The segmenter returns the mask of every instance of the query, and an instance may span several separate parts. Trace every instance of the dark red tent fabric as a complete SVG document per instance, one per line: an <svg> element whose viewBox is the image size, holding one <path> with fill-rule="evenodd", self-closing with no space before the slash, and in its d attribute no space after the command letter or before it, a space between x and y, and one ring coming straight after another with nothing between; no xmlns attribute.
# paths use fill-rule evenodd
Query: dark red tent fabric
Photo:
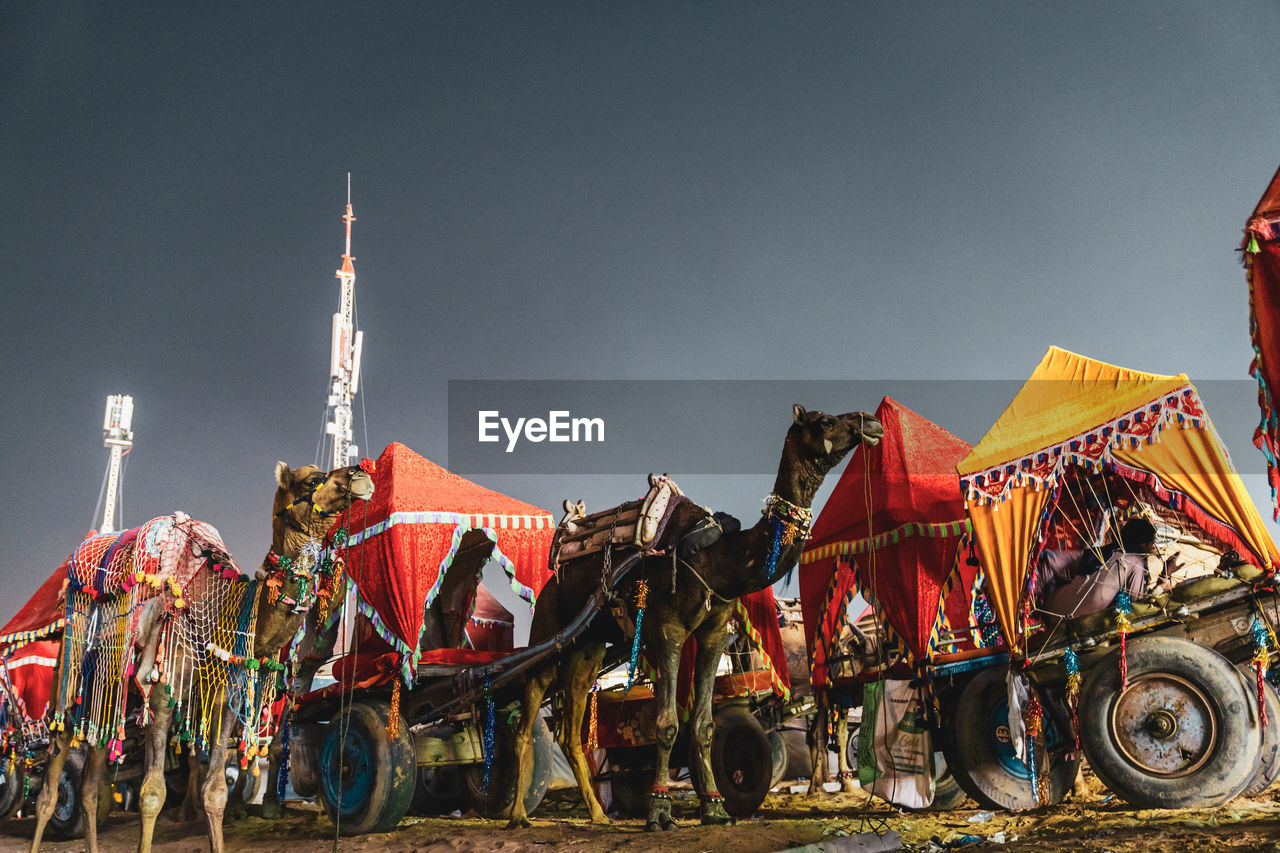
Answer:
<svg viewBox="0 0 1280 853"><path fill-rule="evenodd" d="M819 515L801 559L799 578L803 619L816 689L826 683L825 646L834 634L855 588L878 603L888 624L919 664L928 659L942 592L947 591L947 617L957 629L968 625L969 595L976 569L955 558L966 529L964 503L955 466L973 447L926 418L886 396L876 413L886 432L876 447L859 446L853 453L845 471Z"/></svg>
<svg viewBox="0 0 1280 853"><path fill-rule="evenodd" d="M31 642L11 647L4 652L3 674L21 707L10 708L10 725L14 723L16 717L22 717L28 720L38 720L44 716L52 693L54 676L61 647L61 639L50 640L46 639Z"/></svg>
<svg viewBox="0 0 1280 853"><path fill-rule="evenodd" d="M65 615L63 606L60 601L63 583L67 578L69 557L41 585L36 592L0 630L0 649L9 644L25 642L60 628ZM95 536L97 531L90 531L85 538Z"/></svg>
<svg viewBox="0 0 1280 853"><path fill-rule="evenodd" d="M392 443L378 459L373 476L375 490L372 500L355 504L337 519L334 526L349 531L348 545L342 550L348 575L356 584L360 609L383 640L401 655L402 673L411 680L424 621L424 610L434 599L465 532L480 529L495 545L489 559L499 562L517 593L531 603L550 575L548 557L555 524L549 512L479 485L437 466L400 443Z"/></svg>
<svg viewBox="0 0 1280 853"><path fill-rule="evenodd" d="M1267 459L1273 502L1273 517L1280 518L1280 504L1277 500L1277 492L1280 488L1280 420L1276 413L1277 395L1280 391L1280 171L1279 169L1246 225L1243 249L1250 290L1251 336L1256 356L1249 370L1259 382L1258 398L1262 418L1253 440Z"/></svg>

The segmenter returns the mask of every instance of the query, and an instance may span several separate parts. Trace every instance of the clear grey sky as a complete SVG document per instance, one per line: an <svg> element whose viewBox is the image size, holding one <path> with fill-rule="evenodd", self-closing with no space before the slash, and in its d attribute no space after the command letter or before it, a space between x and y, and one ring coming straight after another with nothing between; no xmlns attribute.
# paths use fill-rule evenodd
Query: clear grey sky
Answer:
<svg viewBox="0 0 1280 853"><path fill-rule="evenodd" d="M243 567L255 567L266 548L274 461L311 462L321 426L348 170L352 176L359 322L366 333L363 394L369 456L394 439L446 463L446 382L470 378L1009 379L1025 378L1050 343L1142 370L1242 380L1250 355L1244 276L1234 253L1244 220L1280 161L1280 78L1274 70L1280 2L909 3L6 3L0 6L0 191L4 218L4 309L0 315L6 510L0 528L0 619L11 614L89 528L107 458L99 433L106 394L132 393L138 405L123 504L127 524L182 509L219 527ZM483 482L549 508L571 494L597 507L637 496L637 478L491 477ZM767 475L684 479L693 497L750 518L772 483ZM774 424L726 423L725 436L783 433L789 411ZM800 400L815 409L874 409L870 400ZM1254 406L1249 384L1240 382L1239 410ZM1000 410L964 415L989 425ZM947 427L948 412L924 412Z"/></svg>

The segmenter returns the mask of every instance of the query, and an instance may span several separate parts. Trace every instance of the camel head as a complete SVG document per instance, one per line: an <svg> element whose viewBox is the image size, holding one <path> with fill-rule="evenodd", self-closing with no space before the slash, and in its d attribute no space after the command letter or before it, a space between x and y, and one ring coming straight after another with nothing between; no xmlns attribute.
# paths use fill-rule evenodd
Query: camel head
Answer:
<svg viewBox="0 0 1280 853"><path fill-rule="evenodd" d="M786 445L805 462L824 474L840 462L846 454L860 443L875 446L885 431L874 415L863 412L853 412L837 415L808 410L796 403L793 407L793 423L787 434Z"/></svg>
<svg viewBox="0 0 1280 853"><path fill-rule="evenodd" d="M272 550L264 562L262 575L273 589L272 600L290 608L296 615L305 612L314 602L326 569L321 565L322 543L335 518L356 500L370 500L375 489L368 470L373 464L367 461L359 466L344 467L325 473L313 465L294 469L279 461L275 470L278 487L274 501Z"/></svg>
<svg viewBox="0 0 1280 853"><path fill-rule="evenodd" d="M308 534L309 538L320 539L331 524L334 517L349 507L355 499L370 500L374 489L371 475L361 466L339 468L326 473L314 466L305 466L295 469L282 462L278 462L275 471L278 487L274 502L274 517L290 530Z"/></svg>

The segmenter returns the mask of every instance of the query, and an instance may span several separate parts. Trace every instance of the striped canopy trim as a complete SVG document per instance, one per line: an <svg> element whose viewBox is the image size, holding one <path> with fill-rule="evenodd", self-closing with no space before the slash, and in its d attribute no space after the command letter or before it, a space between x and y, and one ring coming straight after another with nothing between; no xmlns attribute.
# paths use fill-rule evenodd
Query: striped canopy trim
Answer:
<svg viewBox="0 0 1280 853"><path fill-rule="evenodd" d="M452 524L467 529L505 530L510 529L554 529L555 525L550 514L540 515L514 515L470 514L434 511L419 511L415 512L394 512L388 518L350 536L347 541L346 548L378 535L397 525L404 524Z"/></svg>
<svg viewBox="0 0 1280 853"><path fill-rule="evenodd" d="M863 554L879 548L894 544L913 536L922 536L934 538L966 535L971 531L968 519L937 524L929 524L918 522L909 522L897 528L874 536L856 540L845 540L832 543L813 549L806 549L801 558L801 564L808 564L822 559Z"/></svg>

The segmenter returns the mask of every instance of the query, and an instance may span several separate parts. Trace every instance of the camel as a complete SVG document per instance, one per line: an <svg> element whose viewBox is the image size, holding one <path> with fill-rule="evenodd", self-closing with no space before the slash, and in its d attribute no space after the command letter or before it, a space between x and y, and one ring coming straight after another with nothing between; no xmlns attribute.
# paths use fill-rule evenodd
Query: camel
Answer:
<svg viewBox="0 0 1280 853"><path fill-rule="evenodd" d="M667 785L670 753L678 732L676 684L682 646L692 633L697 643L693 684L692 737L697 749L692 771L701 797L701 823L710 825L732 822L717 791L710 764L710 746L713 730L711 701L715 671L726 644L733 603L739 596L771 585L797 560L811 520L811 503L826 474L859 442L877 443L884 430L874 416L859 411L835 416L794 406L774 487L760 521L750 528L726 534L702 550L679 560L669 555L645 556L624 580L626 604L635 616L631 577L647 594L641 634L649 661L656 669L658 756L645 830L650 832L674 827ZM594 824L609 822L594 794L580 735L589 693L609 645L624 646L630 642L614 617L597 617L568 650L529 671L516 745L519 779L508 828L531 825L522 800L532 774L531 750L534 725L545 694L558 674L566 702L559 737ZM545 586L535 608L529 644L534 645L553 635L584 607L614 558L609 549L566 562ZM707 513L689 502L678 506L655 550L675 549L679 535Z"/></svg>
<svg viewBox="0 0 1280 853"><path fill-rule="evenodd" d="M321 574L316 564L324 535L334 516L356 500L372 496L372 478L359 467L342 468L326 473L310 465L295 470L282 462L276 465L277 490L274 498L271 547L254 586L240 577L219 539L214 542L185 517L173 516L172 529L183 534L156 560L161 571L150 577L138 572L157 591L138 608L139 625L134 638L136 661L135 680L143 696L145 769L139 800L142 823L139 852L150 853L155 824L167 794L162 768L175 711L168 685L198 683L221 662L229 674L205 696L195 689L191 698L214 710L203 717L214 725L200 733L210 749L210 768L221 768L225 764L227 743L245 708L255 709L252 684L266 684L268 679L254 680L255 668L275 673L271 665L315 603ZM205 597L233 586L246 596L253 589L252 608L239 611L253 615L252 634L238 660L212 642L200 649L193 644L205 637L193 623ZM88 851L97 852L96 817L100 784L108 755L91 738L86 748L82 798ZM202 794L212 853L223 852L222 820L227 798L225 774L211 771L204 782ZM56 804L57 785L45 785L37 801L37 822L30 850L35 853ZM72 747L72 733L64 727L57 733L45 772L48 779L58 779ZM165 689L154 689L153 673L160 673ZM180 631L187 642L164 642ZM120 592L128 595L130 582L127 578ZM233 675L240 689L230 689Z"/></svg>

